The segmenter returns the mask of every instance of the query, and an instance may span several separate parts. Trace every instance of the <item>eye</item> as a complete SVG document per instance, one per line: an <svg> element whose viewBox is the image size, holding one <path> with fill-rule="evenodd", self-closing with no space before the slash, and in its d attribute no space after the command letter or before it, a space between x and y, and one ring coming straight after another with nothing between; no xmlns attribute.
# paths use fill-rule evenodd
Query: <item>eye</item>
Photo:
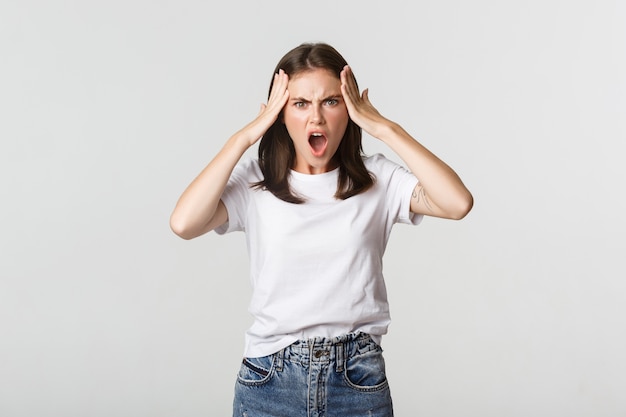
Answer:
<svg viewBox="0 0 626 417"><path fill-rule="evenodd" d="M304 108L306 105L306 103L301 101L297 101L299 102L294 102L294 107L299 108Z"/></svg>
<svg viewBox="0 0 626 417"><path fill-rule="evenodd" d="M329 99L325 101L328 106L333 106L338 104L338 100L336 99Z"/></svg>

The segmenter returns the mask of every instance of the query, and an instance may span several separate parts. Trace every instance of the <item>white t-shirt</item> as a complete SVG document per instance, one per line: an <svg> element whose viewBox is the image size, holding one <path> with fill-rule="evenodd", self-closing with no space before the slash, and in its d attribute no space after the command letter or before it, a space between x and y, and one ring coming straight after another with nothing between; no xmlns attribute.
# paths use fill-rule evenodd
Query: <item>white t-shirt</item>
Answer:
<svg viewBox="0 0 626 417"><path fill-rule="evenodd" d="M423 216L410 213L410 198L418 180L411 172L379 154L364 158L365 167L376 177L374 186L364 193L342 200L334 198L337 187L338 169L323 174L309 175L291 171L290 183L293 191L307 200L303 205L282 201L269 192L249 187L263 178L257 160L242 160L234 169L222 197L228 213L228 222L216 229L219 234L235 231L245 231L250 262L250 277L253 290L249 310L255 320L246 333L245 357L257 357L272 354L298 340L316 337L333 337L357 331L368 333L379 343L382 335L386 333L390 320L386 290L382 272L382 258L394 222L418 224Z"/></svg>

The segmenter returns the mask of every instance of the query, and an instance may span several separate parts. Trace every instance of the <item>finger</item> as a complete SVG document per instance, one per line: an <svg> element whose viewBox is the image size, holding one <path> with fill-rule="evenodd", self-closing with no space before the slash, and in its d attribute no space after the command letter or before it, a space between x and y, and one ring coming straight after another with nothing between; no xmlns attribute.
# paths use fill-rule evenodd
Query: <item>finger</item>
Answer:
<svg viewBox="0 0 626 417"><path fill-rule="evenodd" d="M271 96L266 106L266 111L273 115L273 117L277 117L287 103L289 96L289 92L287 86L288 77L284 74L278 74L277 81L275 86L272 90Z"/></svg>
<svg viewBox="0 0 626 417"><path fill-rule="evenodd" d="M353 98L357 100L361 98L354 74L351 67L350 66L346 66L346 74L345 72L346 79L346 83L348 87L348 90Z"/></svg>
<svg viewBox="0 0 626 417"><path fill-rule="evenodd" d="M358 92L359 91L354 89L349 86L350 85L346 85L344 86L345 92L344 97L351 103L353 107L358 107L361 105L362 101L361 97Z"/></svg>
<svg viewBox="0 0 626 417"><path fill-rule="evenodd" d="M288 75L283 71L285 70L280 69L279 72L274 75L274 81L268 102L272 102L276 100L282 102L284 98L285 92L287 90L288 82Z"/></svg>
<svg viewBox="0 0 626 417"><path fill-rule="evenodd" d="M279 71L273 74L273 79L269 99L273 99L276 95L276 91L280 89L280 80L281 70L279 70Z"/></svg>
<svg viewBox="0 0 626 417"><path fill-rule="evenodd" d="M363 91L362 96L362 98L365 102L370 103L369 96L369 89L367 88Z"/></svg>
<svg viewBox="0 0 626 417"><path fill-rule="evenodd" d="M280 81L280 72L274 73L272 86L268 100L268 102L270 102L275 99L277 95L279 90L281 90Z"/></svg>
<svg viewBox="0 0 626 417"><path fill-rule="evenodd" d="M351 80L350 73L350 69L348 65L346 65L343 69L340 74L340 79L342 86L342 88L346 93L349 97L348 98L352 99L353 94L352 91L352 86L350 82Z"/></svg>
<svg viewBox="0 0 626 417"><path fill-rule="evenodd" d="M355 106L355 104L353 98L350 93L347 85L345 84L341 84L341 91L344 101L349 113L350 113L354 110Z"/></svg>
<svg viewBox="0 0 626 417"><path fill-rule="evenodd" d="M348 77L349 72L349 68L346 64L340 73L340 79L342 87L345 87L347 91L348 84L348 80L349 76Z"/></svg>

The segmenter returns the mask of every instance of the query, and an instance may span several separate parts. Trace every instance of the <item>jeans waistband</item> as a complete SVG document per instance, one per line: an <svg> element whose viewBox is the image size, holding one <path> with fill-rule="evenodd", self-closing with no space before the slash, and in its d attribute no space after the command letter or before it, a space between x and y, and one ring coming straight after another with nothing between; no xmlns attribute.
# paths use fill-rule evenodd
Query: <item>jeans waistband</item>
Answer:
<svg viewBox="0 0 626 417"><path fill-rule="evenodd" d="M321 363L328 363L335 362L335 367L338 372L342 371L346 360L354 356L362 354L380 348L372 339L370 335L365 333L351 333L331 338L317 337L312 339L300 340L281 350L276 354L277 366L278 371L282 370L283 362L288 361L304 364Z"/></svg>

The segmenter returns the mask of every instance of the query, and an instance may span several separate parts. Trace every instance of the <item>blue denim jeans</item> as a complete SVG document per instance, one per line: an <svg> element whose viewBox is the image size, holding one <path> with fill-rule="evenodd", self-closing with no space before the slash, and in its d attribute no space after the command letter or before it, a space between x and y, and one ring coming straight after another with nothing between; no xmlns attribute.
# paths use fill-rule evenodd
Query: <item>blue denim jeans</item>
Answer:
<svg viewBox="0 0 626 417"><path fill-rule="evenodd" d="M351 417L355 416L388 417L393 416L391 397L381 348L367 334L357 333L329 339L321 338L299 341L276 353L265 357L244 359L237 378L233 408L233 417Z"/></svg>

